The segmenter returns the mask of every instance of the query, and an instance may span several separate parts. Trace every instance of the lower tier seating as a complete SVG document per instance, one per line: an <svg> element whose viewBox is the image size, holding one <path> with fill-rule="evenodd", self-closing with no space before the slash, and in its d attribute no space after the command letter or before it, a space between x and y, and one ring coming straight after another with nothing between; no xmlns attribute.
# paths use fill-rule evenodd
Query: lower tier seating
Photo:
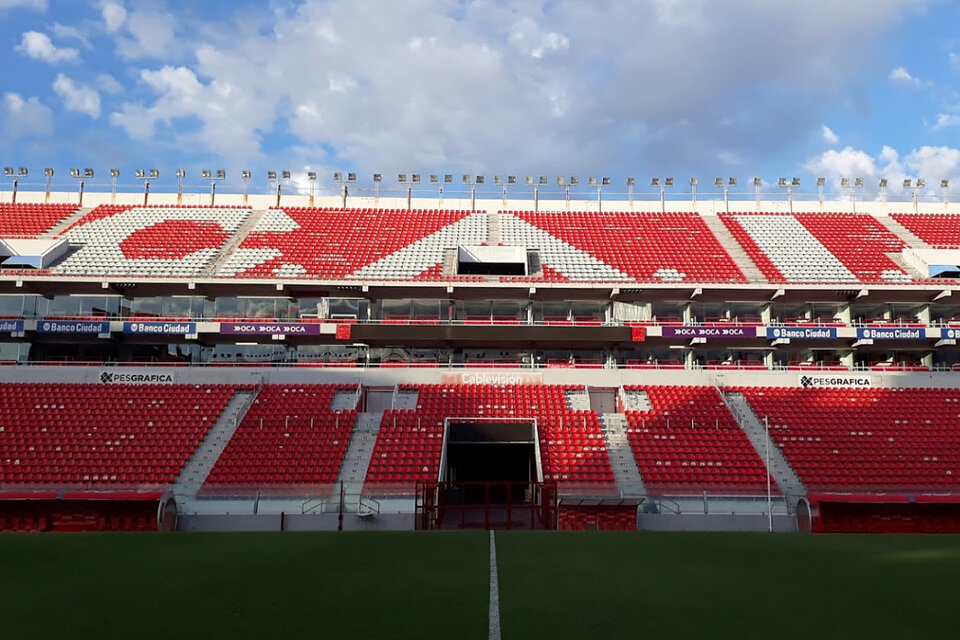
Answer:
<svg viewBox="0 0 960 640"><path fill-rule="evenodd" d="M356 416L356 410L330 410L330 403L337 391L356 389L352 386L322 384L318 385L265 385L260 392L207 478L207 485L237 485L261 487L272 485L317 485L335 482L350 439Z"/></svg>
<svg viewBox="0 0 960 640"><path fill-rule="evenodd" d="M653 492L692 493L703 491L737 493L760 493L766 491L767 473L763 462L714 387L680 386L625 386L625 391L645 391L652 409L648 411L625 411L628 421L628 436L643 479L648 489Z"/></svg>
<svg viewBox="0 0 960 640"><path fill-rule="evenodd" d="M382 485L410 491L417 481L437 481L443 438L444 420L448 417L475 417L492 419L535 418L537 422L544 480L572 487L576 485L613 485L615 481L597 415L594 411L571 410L564 391L578 387L539 385L513 385L497 386L475 385L401 385L401 390L417 390L419 394L417 409L387 410L384 414L366 478L368 486Z"/></svg>
<svg viewBox="0 0 960 640"><path fill-rule="evenodd" d="M769 419L771 435L808 489L897 490L918 489L954 490L960 487L960 390L887 388L858 389L804 388L767 388L751 387L742 390L757 416Z"/></svg>
<svg viewBox="0 0 960 640"><path fill-rule="evenodd" d="M124 485L163 485L171 483L229 402L236 388L229 385L151 385L27 384L0 384L0 485L81 485L91 487L114 487Z"/></svg>

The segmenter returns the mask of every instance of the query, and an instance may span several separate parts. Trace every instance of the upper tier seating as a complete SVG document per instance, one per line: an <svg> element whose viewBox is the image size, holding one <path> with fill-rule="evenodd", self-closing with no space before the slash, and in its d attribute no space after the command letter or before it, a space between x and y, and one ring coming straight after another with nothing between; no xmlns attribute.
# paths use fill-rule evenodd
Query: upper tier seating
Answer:
<svg viewBox="0 0 960 640"><path fill-rule="evenodd" d="M952 214L892 214L891 217L918 237L924 242L932 247L940 249L960 249L960 215Z"/></svg>
<svg viewBox="0 0 960 640"><path fill-rule="evenodd" d="M788 388L745 388L744 393L758 417L769 419L771 435L808 489L833 490L847 489L856 490L956 489L960 484L960 390L879 388L872 389Z"/></svg>
<svg viewBox="0 0 960 640"><path fill-rule="evenodd" d="M831 213L771 214L767 213L720 213L721 219L771 283L908 283L912 278L885 254L901 252L907 244L871 216L863 214Z"/></svg>
<svg viewBox="0 0 960 640"><path fill-rule="evenodd" d="M16 384L0 384L0 484L25 485L80 485L98 487L125 485L163 485L171 483L233 396L236 387L224 385L122 385L72 384Z"/></svg>
<svg viewBox="0 0 960 640"><path fill-rule="evenodd" d="M0 204L0 238L34 238L46 232L71 215L77 210L77 206L70 204L9 204Z"/></svg>
<svg viewBox="0 0 960 640"><path fill-rule="evenodd" d="M227 484L253 486L304 484L317 485L335 482L350 439L356 416L356 410L330 410L330 403L338 390L355 390L356 386L318 384L314 385L265 385L262 389L207 478L207 484L218 485Z"/></svg>
<svg viewBox="0 0 960 640"><path fill-rule="evenodd" d="M219 270L218 275L230 277L335 279L354 278L386 280L410 280L437 267L442 262L444 250L463 244L486 244L488 229L488 215L463 211L359 209L284 208L268 210L250 233Z"/></svg>
<svg viewBox="0 0 960 640"><path fill-rule="evenodd" d="M500 216L500 241L506 245L522 245L539 249L542 263L572 281L610 281L635 280L650 282L708 282L745 283L745 277L700 216L695 213L669 213L593 212L555 213L511 212Z"/></svg>
<svg viewBox="0 0 960 640"><path fill-rule="evenodd" d="M443 438L444 419L449 417L537 418L544 481L557 481L561 488L579 485L611 485L615 482L596 412L569 409L564 391L581 387L534 385L487 386L483 385L401 385L402 389L419 389L417 409L385 410L366 479L367 485L388 485L397 490L411 490L417 481L435 481L438 477Z"/></svg>
<svg viewBox="0 0 960 640"><path fill-rule="evenodd" d="M766 490L767 476L764 464L746 435L729 411L714 387L682 386L625 386L625 390L645 391L653 408L649 411L625 411L629 426L627 432L644 482L649 490L659 492L692 493L702 491L738 493L761 493Z"/></svg>
<svg viewBox="0 0 960 640"><path fill-rule="evenodd" d="M226 207L133 207L101 206L90 212L66 231L63 236L80 248L50 270L54 274L83 275L110 275L176 277L197 276L210 266L228 239L251 213L250 209Z"/></svg>

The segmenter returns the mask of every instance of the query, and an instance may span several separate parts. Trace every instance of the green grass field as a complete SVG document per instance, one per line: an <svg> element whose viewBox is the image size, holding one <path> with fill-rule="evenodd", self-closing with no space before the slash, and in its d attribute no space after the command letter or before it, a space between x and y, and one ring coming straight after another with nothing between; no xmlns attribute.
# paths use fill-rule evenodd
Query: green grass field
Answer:
<svg viewBox="0 0 960 640"><path fill-rule="evenodd" d="M488 637L489 547L487 533L410 533L224 534L120 534L0 535L0 627L5 638L465 638ZM497 538L501 620L504 639L601 638L944 638L960 636L955 600L960 578L960 536L821 536L617 533L498 533Z"/></svg>

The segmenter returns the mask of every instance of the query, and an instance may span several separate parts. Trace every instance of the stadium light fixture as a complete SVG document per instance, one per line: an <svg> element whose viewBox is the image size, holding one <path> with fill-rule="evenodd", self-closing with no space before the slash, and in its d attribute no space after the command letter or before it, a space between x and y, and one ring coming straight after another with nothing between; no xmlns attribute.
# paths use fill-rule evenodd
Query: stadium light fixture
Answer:
<svg viewBox="0 0 960 640"><path fill-rule="evenodd" d="M421 182L421 178L420 174L412 174L411 177L411 182L414 184L420 184Z"/></svg>
<svg viewBox="0 0 960 640"><path fill-rule="evenodd" d="M674 179L671 177L661 179L657 177L651 178L651 186L659 188L661 208L661 212L665 212L665 190L674 186Z"/></svg>
<svg viewBox="0 0 960 640"><path fill-rule="evenodd" d="M78 168L70 168L70 176L78 181L79 188L78 189L78 206L82 207L86 180L93 177L93 170L88 168L87 168L82 171Z"/></svg>
<svg viewBox="0 0 960 640"><path fill-rule="evenodd" d="M788 204L790 213L793 213L793 189L800 185L800 179L796 177L793 178L789 181L783 177L778 178L778 186L786 189Z"/></svg>
<svg viewBox="0 0 960 640"><path fill-rule="evenodd" d="M531 176L526 176L525 179L525 184L529 186L533 186L534 184L534 178Z"/></svg>
<svg viewBox="0 0 960 640"><path fill-rule="evenodd" d="M716 177L714 183L715 187L722 189L724 199L725 211L729 214L729 189L736 186L737 182L736 178L730 177L725 183L722 177Z"/></svg>
<svg viewBox="0 0 960 640"><path fill-rule="evenodd" d="M728 186L731 187L736 187L738 183L738 181L736 177L729 177L728 180Z"/></svg>
<svg viewBox="0 0 960 640"><path fill-rule="evenodd" d="M940 179L940 185L942 193L943 202L945 206L949 204L948 193L949 184L949 180L945 179Z"/></svg>
<svg viewBox="0 0 960 640"><path fill-rule="evenodd" d="M444 184L453 184L454 182L454 176L451 174L445 174L443 180Z"/></svg>
<svg viewBox="0 0 960 640"><path fill-rule="evenodd" d="M762 178L758 177L754 177L752 181L754 189L755 195L755 206L757 211L760 211L761 195L763 182Z"/></svg>
<svg viewBox="0 0 960 640"><path fill-rule="evenodd" d="M917 178L917 187L921 188L925 187L925 179L921 178Z"/></svg>
<svg viewBox="0 0 960 640"><path fill-rule="evenodd" d="M282 183L291 179L291 172L288 170L283 170L278 173L277 171L268 171L267 173L268 181L276 183L276 192L277 196L276 201L276 207L279 208L281 203L282 191Z"/></svg>
<svg viewBox="0 0 960 640"><path fill-rule="evenodd" d="M588 180L588 186L592 187L596 187L598 186L598 182L596 177L589 177Z"/></svg>
<svg viewBox="0 0 960 640"><path fill-rule="evenodd" d="M182 202L183 180L186 174L185 170L181 168L177 168L175 173L177 180L178 187L177 194L177 201L178 207Z"/></svg>
<svg viewBox="0 0 960 640"><path fill-rule="evenodd" d="M548 185L548 180L547 176L539 176L539 185L544 186Z"/></svg>
<svg viewBox="0 0 960 640"><path fill-rule="evenodd" d="M861 188L864 186L864 182L862 177L859 177L855 179L855 184L853 185L857 188Z"/></svg>
<svg viewBox="0 0 960 640"><path fill-rule="evenodd" d="M698 178L694 177L689 178L689 182L691 189L691 197L692 205L695 209L697 202L697 190L699 182Z"/></svg>
<svg viewBox="0 0 960 640"><path fill-rule="evenodd" d="M407 182L407 178L406 174L398 174L397 180L399 184L404 184Z"/></svg>
<svg viewBox="0 0 960 640"><path fill-rule="evenodd" d="M849 187L849 178L845 177L841 179L841 188L845 188Z"/></svg>
<svg viewBox="0 0 960 640"><path fill-rule="evenodd" d="M721 188L723 186L723 182L721 177L716 177L714 182L714 186L717 188Z"/></svg>
<svg viewBox="0 0 960 640"><path fill-rule="evenodd" d="M46 178L45 203L49 203L50 199L51 191L51 186L52 178L54 175L54 169L49 167L44 169L44 174Z"/></svg>
<svg viewBox="0 0 960 640"><path fill-rule="evenodd" d="M249 182L252 176L252 174L250 170L245 169L241 171L241 176L243 184L243 203L246 207L248 203L248 196Z"/></svg>
<svg viewBox="0 0 960 640"><path fill-rule="evenodd" d="M210 181L211 186L210 199L210 206L214 208L215 204L216 187L217 181L221 180L225 178L225 172L222 168L213 172L205 168L201 173L202 178Z"/></svg>
<svg viewBox="0 0 960 640"><path fill-rule="evenodd" d="M485 182L485 178L483 175L479 175L475 177L475 184L479 185L483 185Z"/></svg>
<svg viewBox="0 0 960 640"><path fill-rule="evenodd" d="M881 203L886 203L886 195L888 184L888 178L880 178L878 182L879 191Z"/></svg>
<svg viewBox="0 0 960 640"><path fill-rule="evenodd" d="M136 179L144 181L144 201L143 206L147 206L148 204L150 184L150 180L156 177L158 174L157 170L153 169L148 171L143 169L137 169L135 172Z"/></svg>
<svg viewBox="0 0 960 640"><path fill-rule="evenodd" d="M379 207L380 188L382 180L382 173L374 173L372 177L373 177L374 186L375 190L375 207Z"/></svg>
<svg viewBox="0 0 960 640"><path fill-rule="evenodd" d="M290 180L291 178L291 173L289 170L285 170L281 172L281 178L284 180Z"/></svg>
<svg viewBox="0 0 960 640"><path fill-rule="evenodd" d="M27 174L27 169L24 167L19 167L18 171L14 172L14 167L4 167L4 176L12 178L12 203L16 204L19 181L20 177L25 177Z"/></svg>
<svg viewBox="0 0 960 640"><path fill-rule="evenodd" d="M333 177L334 181L340 184L341 198L341 207L347 209L347 199L349 195L349 184L355 183L357 179L357 174L353 172L348 172L345 174L341 172L334 172ZM313 171L307 174L310 185L310 207L314 206L315 185L317 172ZM379 182L376 178L375 173L375 181L377 184L377 200L379 197Z"/></svg>
<svg viewBox="0 0 960 640"><path fill-rule="evenodd" d="M6 166L5 168L4 166L4 176L7 177L12 177L15 175L14 168L10 166Z"/></svg>
<svg viewBox="0 0 960 640"><path fill-rule="evenodd" d="M651 178L651 186L655 187L659 187L660 185L659 178L655 177ZM595 179L591 179L594 180L594 185L595 183Z"/></svg>
<svg viewBox="0 0 960 640"><path fill-rule="evenodd" d="M439 182L439 176L436 174L430 174L429 180L431 184L438 184Z"/></svg>
<svg viewBox="0 0 960 640"><path fill-rule="evenodd" d="M826 182L824 177L817 177L816 183L818 190L818 201L821 208L822 208L824 198L823 198L825 183Z"/></svg>
<svg viewBox="0 0 960 640"><path fill-rule="evenodd" d="M570 182L571 186L578 186L580 182L580 178L577 176L571 176L570 178Z"/></svg>

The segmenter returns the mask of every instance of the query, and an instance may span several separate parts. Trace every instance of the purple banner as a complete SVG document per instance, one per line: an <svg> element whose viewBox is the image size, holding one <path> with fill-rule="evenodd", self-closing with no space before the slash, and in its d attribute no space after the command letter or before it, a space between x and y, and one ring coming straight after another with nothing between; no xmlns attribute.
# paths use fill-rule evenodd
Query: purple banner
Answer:
<svg viewBox="0 0 960 640"><path fill-rule="evenodd" d="M757 337L757 328L753 326L664 326L662 329L662 335L666 338L732 338L737 339Z"/></svg>
<svg viewBox="0 0 960 640"><path fill-rule="evenodd" d="M241 323L220 322L220 334L227 335L253 335L257 336L268 335L321 335L321 325L316 323L278 323L274 322L252 323Z"/></svg>

